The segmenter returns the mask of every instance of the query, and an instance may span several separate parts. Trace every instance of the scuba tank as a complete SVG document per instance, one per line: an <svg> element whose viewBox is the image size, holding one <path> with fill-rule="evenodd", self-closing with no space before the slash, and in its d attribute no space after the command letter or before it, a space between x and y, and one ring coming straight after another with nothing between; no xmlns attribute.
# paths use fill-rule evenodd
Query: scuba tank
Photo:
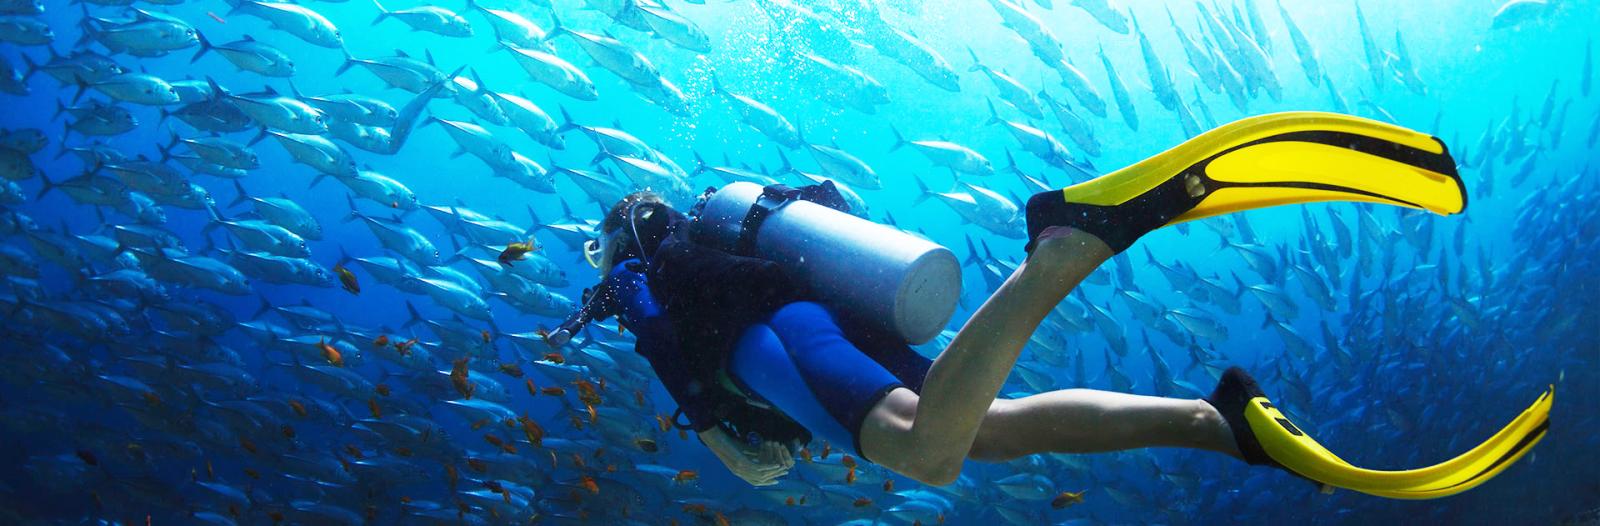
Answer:
<svg viewBox="0 0 1600 526"><path fill-rule="evenodd" d="M851 320L886 330L912 344L923 344L939 334L952 316L961 292L960 263L949 249L890 226L875 223L823 205L799 199L800 191L781 185L764 187L750 182L734 182L702 196L690 231L695 241L733 254L772 260L812 290L820 300Z"/></svg>

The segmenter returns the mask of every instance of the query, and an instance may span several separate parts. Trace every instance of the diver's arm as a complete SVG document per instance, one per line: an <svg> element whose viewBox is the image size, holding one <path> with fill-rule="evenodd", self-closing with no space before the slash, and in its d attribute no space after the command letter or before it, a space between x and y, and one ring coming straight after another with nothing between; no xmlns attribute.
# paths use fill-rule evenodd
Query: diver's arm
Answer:
<svg viewBox="0 0 1600 526"><path fill-rule="evenodd" d="M788 472L794 465L793 455L780 443L768 441L754 446L731 436L720 427L714 426L709 429L697 432L700 439L725 466L734 474L754 486L767 486L776 484L777 479Z"/></svg>

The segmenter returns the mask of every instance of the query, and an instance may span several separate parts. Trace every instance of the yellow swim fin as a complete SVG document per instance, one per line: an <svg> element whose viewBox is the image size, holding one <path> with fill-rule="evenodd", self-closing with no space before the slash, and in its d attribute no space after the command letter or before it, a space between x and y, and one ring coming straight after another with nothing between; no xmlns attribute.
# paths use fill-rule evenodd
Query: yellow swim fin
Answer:
<svg viewBox="0 0 1600 526"><path fill-rule="evenodd" d="M1106 175L1059 190L1036 194L1026 207L1030 245L1046 227L1062 225L1084 228L1120 252L1146 232L1165 226L1216 215L1278 205L1326 201L1362 201L1425 209L1443 215L1459 213L1466 207L1466 191L1444 142L1432 136L1373 120L1339 114L1315 112L1285 112L1247 118L1213 129L1162 153Z"/></svg>
<svg viewBox="0 0 1600 526"><path fill-rule="evenodd" d="M1326 449L1289 420L1261 391L1254 379L1235 366L1226 370L1212 394L1206 399L1227 421L1244 460L1252 464L1276 466L1327 487L1336 487L1396 499L1428 499L1454 495L1482 484L1509 467L1543 438L1548 430L1549 413L1553 404L1553 386L1509 424L1481 444L1449 460L1427 467L1398 471L1381 471L1355 467Z"/></svg>
<svg viewBox="0 0 1600 526"><path fill-rule="evenodd" d="M1284 468L1319 483L1384 497L1403 499L1429 499L1454 495L1483 483L1507 468L1540 441L1547 432L1549 411L1553 403L1553 386L1512 422L1480 445L1452 459L1429 467L1400 471L1379 471L1355 467L1327 450L1292 423L1266 397L1254 396L1245 407L1244 416L1252 434L1269 457Z"/></svg>

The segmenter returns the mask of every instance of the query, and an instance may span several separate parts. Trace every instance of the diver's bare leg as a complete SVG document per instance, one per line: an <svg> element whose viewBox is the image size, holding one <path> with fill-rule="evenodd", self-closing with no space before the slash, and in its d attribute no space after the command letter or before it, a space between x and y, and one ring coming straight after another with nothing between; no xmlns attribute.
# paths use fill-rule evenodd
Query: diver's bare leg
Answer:
<svg viewBox="0 0 1600 526"><path fill-rule="evenodd" d="M897 389L872 409L859 431L862 453L875 462L921 482L940 485L955 481L990 407L1023 348L1044 317L1091 272L1114 254L1103 242L1088 233L1064 227L1054 227L1043 234L1033 252L984 304L975 312L933 364L926 377L920 397L906 389Z"/></svg>
<svg viewBox="0 0 1600 526"><path fill-rule="evenodd" d="M1237 446L1227 423L1211 404L1199 399L1165 398L1086 389L1067 389L1042 393L1018 399L997 399L987 413L969 455L974 460L997 462L1038 453L1091 453L1150 447L1178 447L1208 450L1239 457Z"/></svg>

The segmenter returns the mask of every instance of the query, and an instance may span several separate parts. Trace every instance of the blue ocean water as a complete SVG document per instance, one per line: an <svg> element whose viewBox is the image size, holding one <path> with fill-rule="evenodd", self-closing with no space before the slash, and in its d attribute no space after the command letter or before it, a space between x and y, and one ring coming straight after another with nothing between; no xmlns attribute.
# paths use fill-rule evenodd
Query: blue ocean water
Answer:
<svg viewBox="0 0 1600 526"><path fill-rule="evenodd" d="M1600 506L1600 458L1596 457L1597 286L1594 148L1600 126L1589 30L1600 18L1594 2L1363 2L1210 2L811 2L484 2L537 24L614 38L654 65L614 72L570 34L553 34L544 45L594 82L594 101L572 96L534 79L499 45L487 11L446 2L473 30L469 38L411 29L426 16L373 18L423 3L302 2L340 32L343 50L311 44L288 25L318 19L279 4L211 1L67 4L1 0L0 57L24 87L2 94L7 173L19 194L3 206L5 367L0 387L7 469L0 470L0 514L7 522L232 523L733 523L738 524L943 523L1550 523ZM1433 464L1478 444L1553 384L1557 400L1546 439L1494 480L1456 497L1410 503L1342 491L1327 496L1288 474L1204 452L1158 449L1087 455L1043 455L1001 464L970 463L955 487L931 488L865 463L847 484L840 454L800 462L778 487L755 489L731 475L697 440L657 426L676 406L613 323L591 328L582 347L542 350L532 332L554 326L595 277L562 229L590 229L606 208L557 167L618 174L617 185L635 187L583 130L563 131L564 150L470 110L456 94L432 100L399 152L385 155L332 139L358 170L389 176L436 210L406 210L378 199L351 199L350 173L308 167L271 135L249 146L260 163L237 180L198 173L162 153L173 139L211 136L167 113L187 106L116 101L110 76L89 81L51 57L92 52L166 81L211 81L234 97L271 88L284 95L364 94L401 109L416 96L345 60L410 55L410 75L442 75L463 66L489 90L523 96L559 123L626 130L649 150L611 153L684 168L668 175L695 191L727 182L695 159L807 184L779 167L829 174L809 145L834 146L873 168L882 188L854 185L869 218L926 235L968 262L954 331L1023 255L1020 217L988 230L921 190L968 192L969 182L1019 206L1031 193L1084 181L1151 156L1189 138L1182 114L1202 129L1277 110L1338 110L1439 136L1457 159L1470 204L1457 216L1350 202L1280 207L1159 230L1095 273L1036 334L1003 396L1079 387L1189 398L1206 395L1223 367L1241 364L1318 440L1356 465L1387 470ZM229 221L250 217L236 190L298 203L322 228L304 257L327 271L344 264L362 289L275 283L258 275L234 295L167 276L158 260L208 257L224 263L261 248L200 209L166 205L158 229L180 238L187 254L143 247L117 230L140 219L72 194L67 180L134 180L154 164L205 190ZM475 242L451 216L470 211L514 225L512 240L531 232L541 257L565 273L544 283L552 309L517 309L468 260L452 260L434 278L476 286L494 321L479 320L344 258L400 258L360 220L348 221L350 205L417 233L447 258ZM490 160L462 149L434 118L480 123L494 140L538 165L553 193L498 178ZM251 37L293 59L289 78L246 72L171 29L188 26L216 47ZM466 355L479 395L526 419L509 427L462 411L449 372ZM783 114L806 144L786 145L751 126L713 83ZM988 160L993 174L956 174L896 139L958 143ZM130 130L96 137L62 130L85 116L57 112L58 104L105 112L93 104L116 104L139 121ZM1043 129L1066 150L1036 156L1007 129L1007 121ZM1062 120L1039 93L1065 105L1092 133L1098 154ZM1150 59L1170 77L1181 110L1166 109ZM160 283L164 296L107 283L146 275ZM708 52L678 38L685 19L707 36ZM125 159L56 154L99 143ZM660 105L646 98L664 79L683 94ZM247 145L260 131L254 124L219 137ZM1062 83L1072 69L1081 72L1094 98ZM371 342L417 340L415 356ZM36 21L52 30L48 45L27 38ZM579 379L596 385L599 404L580 399ZM1083 502L1057 509L1053 497L1082 491ZM1132 111L1115 97L1111 70L1125 87ZM340 343L339 369L317 343ZM974 61L1022 86L1009 91ZM1192 314L1226 329L1178 324ZM504 241L490 249L465 254L491 262ZM539 446L523 432L531 422L545 433ZM1298 53L1289 19L1311 47ZM534 387L563 387L566 394L530 394ZM31 151L30 128L46 143Z"/></svg>

